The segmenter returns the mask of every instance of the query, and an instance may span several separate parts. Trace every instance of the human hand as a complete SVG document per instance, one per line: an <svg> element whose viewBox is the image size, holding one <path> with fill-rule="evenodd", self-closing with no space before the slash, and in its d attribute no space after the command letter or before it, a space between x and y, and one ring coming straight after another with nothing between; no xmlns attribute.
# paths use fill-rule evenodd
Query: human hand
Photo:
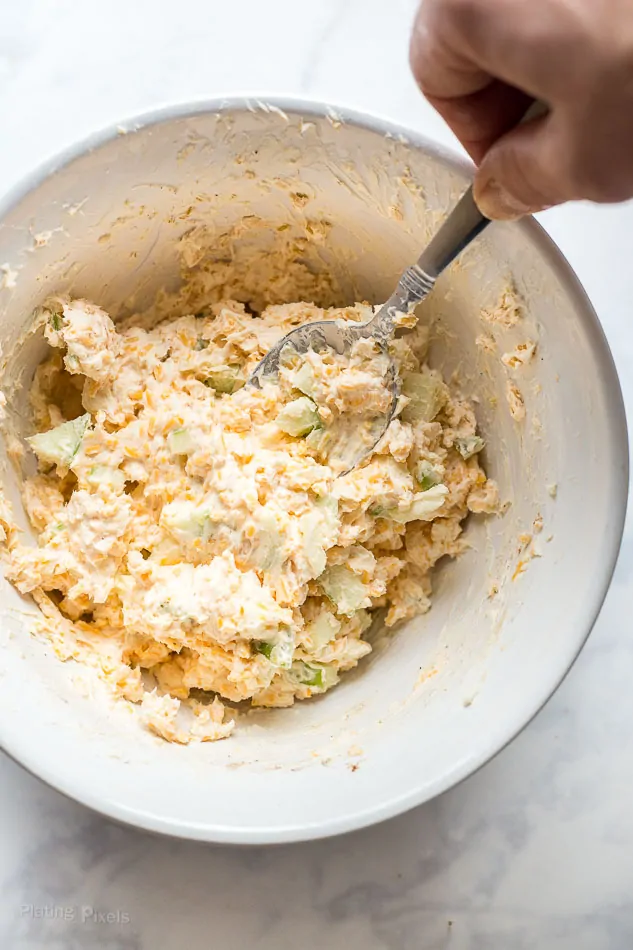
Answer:
<svg viewBox="0 0 633 950"><path fill-rule="evenodd" d="M574 199L613 202L633 197L633 1L623 0L422 0L412 32L410 57L413 73L423 93L445 120L479 167L474 182L476 202L487 217L511 219ZM542 100L549 108L547 115L516 126L533 99Z"/></svg>

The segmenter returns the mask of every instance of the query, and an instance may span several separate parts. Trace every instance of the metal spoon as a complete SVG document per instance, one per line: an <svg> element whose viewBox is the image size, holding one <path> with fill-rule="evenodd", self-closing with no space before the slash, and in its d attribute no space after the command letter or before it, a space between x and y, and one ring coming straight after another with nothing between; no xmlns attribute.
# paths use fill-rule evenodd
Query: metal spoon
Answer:
<svg viewBox="0 0 633 950"><path fill-rule="evenodd" d="M387 413L377 416L370 435L359 448L358 453L346 470L350 470L371 452L386 430L395 412L399 393L399 379L395 364L388 352L388 345L395 332L397 314L410 314L432 290L438 277L445 269L486 227L491 221L482 215L475 204L472 187L469 187L431 241L416 263L404 272L393 294L368 322L359 324L341 320L325 320L313 322L294 329L280 340L257 365L247 383L258 387L277 378L282 352L290 346L290 353L303 354L311 350L319 352L329 347L339 354L348 353L355 342L363 338L373 338L389 360L386 382L392 394L392 401Z"/></svg>
<svg viewBox="0 0 633 950"><path fill-rule="evenodd" d="M491 222L477 208L471 185L457 203L416 263L404 272L393 294L367 323L357 324L340 320L318 321L296 328L281 339L258 364L247 383L259 387L278 376L281 353L289 346L292 352L300 355L312 350L318 351L329 347L340 354L348 353L356 341L363 338L373 338L389 361L385 379L393 396L389 411L377 417L370 429L359 442L356 454L348 443L348 457L344 466L344 474L360 463L373 449L385 432L395 412L399 393L399 380L395 364L388 351L388 344L396 331L396 314L410 314L431 292L438 277L448 266ZM547 106L535 100L522 118L522 123L546 114Z"/></svg>

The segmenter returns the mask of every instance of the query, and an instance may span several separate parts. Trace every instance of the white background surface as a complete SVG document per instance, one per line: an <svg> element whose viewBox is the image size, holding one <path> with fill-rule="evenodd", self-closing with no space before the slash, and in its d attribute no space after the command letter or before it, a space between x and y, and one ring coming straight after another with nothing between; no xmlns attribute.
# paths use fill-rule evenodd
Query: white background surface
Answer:
<svg viewBox="0 0 633 950"><path fill-rule="evenodd" d="M170 950L206 945L234 950L380 950L627 950L633 946L633 646L629 608L633 594L633 540L629 524L612 589L590 641L562 688L522 736L481 772L442 798L381 826L334 840L262 850L214 848L159 839L114 826L46 788L4 757L0 757L0 945L3 950ZM237 92L264 92L311 97L375 112L451 144L450 135L417 92L407 66L408 31L416 0L6 0L0 6L0 190L4 190L40 161L94 129L164 103ZM632 268L628 263L633 206L605 209L578 206L547 213L542 220L582 278L605 326L622 379L628 407L633 406ZM67 920L40 918L54 906Z"/></svg>

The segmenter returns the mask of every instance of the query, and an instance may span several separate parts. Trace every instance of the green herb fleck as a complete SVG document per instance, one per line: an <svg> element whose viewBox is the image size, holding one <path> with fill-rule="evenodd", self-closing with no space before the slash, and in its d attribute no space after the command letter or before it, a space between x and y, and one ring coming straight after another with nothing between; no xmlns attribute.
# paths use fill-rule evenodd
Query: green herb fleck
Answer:
<svg viewBox="0 0 633 950"><path fill-rule="evenodd" d="M416 469L415 476L421 491L427 491L436 485L441 484L441 478L439 474L427 460L420 461Z"/></svg>
<svg viewBox="0 0 633 950"><path fill-rule="evenodd" d="M272 652L274 648L275 644L273 643L262 641L257 641L253 643L253 648L256 653L264 655L268 659L270 660Z"/></svg>

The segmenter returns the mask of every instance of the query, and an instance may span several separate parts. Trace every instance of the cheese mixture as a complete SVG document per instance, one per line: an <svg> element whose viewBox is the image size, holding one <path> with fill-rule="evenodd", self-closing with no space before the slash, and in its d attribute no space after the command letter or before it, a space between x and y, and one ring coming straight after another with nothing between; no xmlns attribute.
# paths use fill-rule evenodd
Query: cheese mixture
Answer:
<svg viewBox="0 0 633 950"><path fill-rule="evenodd" d="M140 705L142 719L151 730L171 741L212 740L229 736L235 724L224 701L279 708L329 690L372 649L366 634L379 607L389 628L429 609L431 567L442 557L463 551L462 524L468 513L494 511L498 492L477 461L482 445L471 404L459 398L425 362L429 331L419 327L391 345L403 383L396 416L368 460L344 476L330 465L325 450L330 422L389 406L382 361L363 340L347 360L324 352L282 366L279 382L259 389L243 384L270 347L295 326L318 319L368 320L372 310L364 305L327 311L306 303L273 305L254 315L232 299L214 304L201 314L167 319L151 330L133 326L117 332L108 314L89 301L55 298L40 313L52 354L37 370L31 397L34 433L28 440L38 460L38 473L24 482L24 503L39 544L31 548L10 534L8 576L20 591L35 596L51 633L66 641L65 653L94 663L122 697Z"/></svg>

